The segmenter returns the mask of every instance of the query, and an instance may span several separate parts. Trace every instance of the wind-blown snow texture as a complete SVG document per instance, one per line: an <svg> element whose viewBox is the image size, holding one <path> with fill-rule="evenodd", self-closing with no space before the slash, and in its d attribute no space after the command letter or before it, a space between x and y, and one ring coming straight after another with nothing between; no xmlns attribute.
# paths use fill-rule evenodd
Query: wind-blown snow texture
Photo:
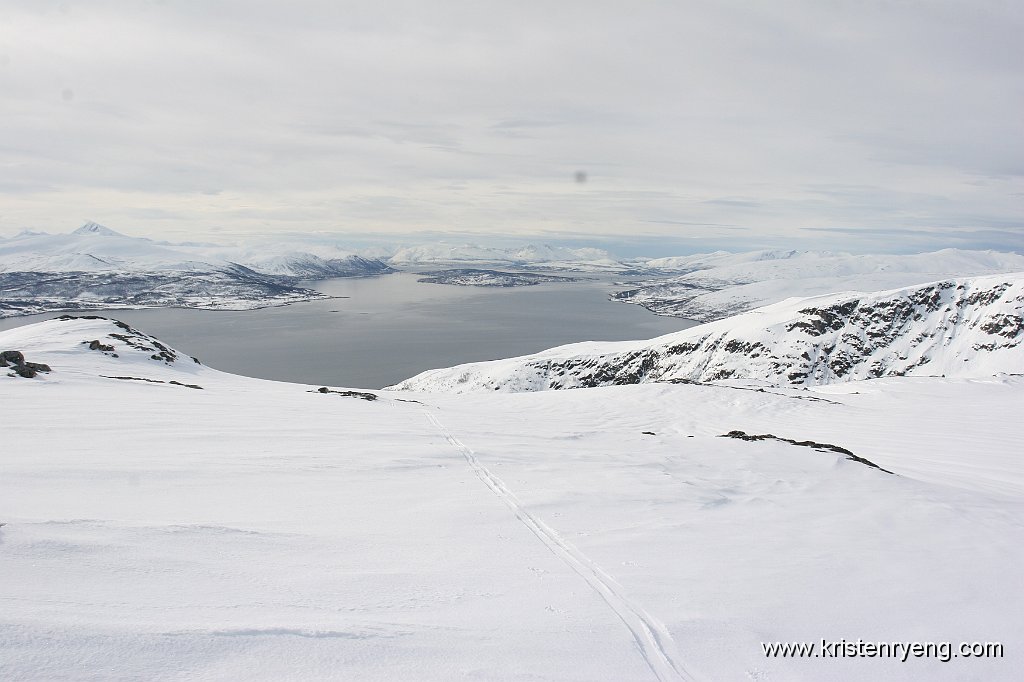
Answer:
<svg viewBox="0 0 1024 682"><path fill-rule="evenodd" d="M891 376L913 375L974 376L1024 372L1024 273L1007 276L953 279L893 291L869 294L849 293L789 300L721 321L709 323L647 341L616 343L580 343L560 347L529 356L428 371L396 385L397 389L439 391L529 391L641 383L653 381L714 381L726 379L755 379L778 384L815 385Z"/></svg>
<svg viewBox="0 0 1024 682"><path fill-rule="evenodd" d="M242 679L651 681L662 680L1014 680L1022 665L1024 598L1018 588L1024 555L1024 471L1019 454L1024 378L891 378L801 389L746 390L726 385L656 384L525 394L451 395L379 391L374 401L299 385L242 378L212 370L141 332L108 320L68 318L0 332L0 350L15 350L53 370L30 379L0 373L4 428L0 473L0 676L4 680ZM1003 642L1003 659L765 658L761 642L821 640ZM832 450L772 439L751 441L721 436L738 431L837 446L896 474L890 475Z"/></svg>

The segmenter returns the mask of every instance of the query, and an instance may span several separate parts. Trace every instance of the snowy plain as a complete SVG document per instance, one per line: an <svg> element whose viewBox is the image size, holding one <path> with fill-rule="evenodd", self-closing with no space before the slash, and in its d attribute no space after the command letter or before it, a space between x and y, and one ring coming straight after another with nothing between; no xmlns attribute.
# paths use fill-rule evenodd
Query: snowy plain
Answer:
<svg viewBox="0 0 1024 682"><path fill-rule="evenodd" d="M376 390L373 402L308 386L229 376L172 351L175 361L153 358L156 340L101 319L68 319L0 332L0 350L16 349L54 369L33 379L0 375L5 425L0 472L0 678L13 680L92 679L312 680L995 680L1016 678L1024 632L1024 471L1019 458L1024 377L895 377L811 387L660 383L537 393L441 394ZM860 639L871 641L1002 641L1005 657L968 659L766 658L761 642ZM895 473L889 474L831 451L771 440L750 442L721 436L735 430L838 445ZM89 350L92 339L114 348Z"/></svg>

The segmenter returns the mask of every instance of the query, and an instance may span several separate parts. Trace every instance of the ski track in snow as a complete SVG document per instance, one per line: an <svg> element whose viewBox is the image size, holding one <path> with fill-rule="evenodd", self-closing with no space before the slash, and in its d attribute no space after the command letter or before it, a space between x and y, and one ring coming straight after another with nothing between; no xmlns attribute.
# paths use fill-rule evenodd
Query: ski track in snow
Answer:
<svg viewBox="0 0 1024 682"><path fill-rule="evenodd" d="M584 579L593 590L599 594L629 630L644 660L660 682L691 681L695 679L668 651L675 646L666 627L642 608L632 602L620 592L614 579L578 549L564 539L553 529L525 509L514 494L504 483L476 458L474 451L459 440L432 414L425 410L424 414L452 446L460 452L481 481L513 510L517 519L524 525L570 568Z"/></svg>

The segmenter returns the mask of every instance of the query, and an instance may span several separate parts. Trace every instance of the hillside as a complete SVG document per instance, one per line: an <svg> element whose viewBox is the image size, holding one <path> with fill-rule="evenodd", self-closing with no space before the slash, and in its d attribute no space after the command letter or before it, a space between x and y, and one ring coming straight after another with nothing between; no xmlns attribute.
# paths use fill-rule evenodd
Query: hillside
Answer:
<svg viewBox="0 0 1024 682"><path fill-rule="evenodd" d="M301 285L301 280L377 275L393 271L381 261L330 250L326 257L278 245L271 248L230 248L207 244L171 244L127 236L91 222L68 234L25 233L0 241L0 318L59 310L142 307L188 307L212 309L246 309L324 298L323 294Z"/></svg>
<svg viewBox="0 0 1024 682"><path fill-rule="evenodd" d="M429 371L398 384L397 389L440 391L528 391L667 381L715 381L727 379L748 379L777 384L816 385L892 376L978 376L1024 372L1024 274L945 280L915 287L869 294L847 293L791 300L647 341L615 343L583 343L559 347L535 355Z"/></svg>
<svg viewBox="0 0 1024 682"><path fill-rule="evenodd" d="M1024 604L1015 586L1024 557L1024 478L1019 456L1024 379L1013 377L980 380L897 377L838 385L760 392L719 385L653 384L543 393L454 395L358 391L246 379L209 368L138 330L104 319L66 318L0 332L0 348L51 368L31 379L0 373L5 425L0 503L0 665L4 679L279 679L612 681L631 680L911 680L1012 679L1019 667ZM764 656L762 642L858 640L869 642L999 642L1003 657L779 658Z"/></svg>
<svg viewBox="0 0 1024 682"><path fill-rule="evenodd" d="M718 252L707 254L646 260L640 265L661 276L625 285L613 298L626 303L641 305L655 313L704 321L713 321L793 297L805 297L840 291L877 291L905 287L953 277L976 276L1024 271L1024 256L1012 253L946 249L938 252L907 255L880 254L860 255L815 251L757 251L741 253Z"/></svg>

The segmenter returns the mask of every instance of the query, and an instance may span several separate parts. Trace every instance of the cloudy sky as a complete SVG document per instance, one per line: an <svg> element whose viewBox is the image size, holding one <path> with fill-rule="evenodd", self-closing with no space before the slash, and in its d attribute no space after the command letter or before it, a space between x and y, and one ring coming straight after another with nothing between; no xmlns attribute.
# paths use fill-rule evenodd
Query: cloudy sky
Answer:
<svg viewBox="0 0 1024 682"><path fill-rule="evenodd" d="M1013 0L858 0L562 2L237 0L0 0L0 236L26 228L61 232L91 219L132 235L179 239L256 234L334 233L345 239L497 238L602 244L659 255L715 248L827 248L863 251L918 251L949 246L1024 250L1024 4Z"/></svg>

